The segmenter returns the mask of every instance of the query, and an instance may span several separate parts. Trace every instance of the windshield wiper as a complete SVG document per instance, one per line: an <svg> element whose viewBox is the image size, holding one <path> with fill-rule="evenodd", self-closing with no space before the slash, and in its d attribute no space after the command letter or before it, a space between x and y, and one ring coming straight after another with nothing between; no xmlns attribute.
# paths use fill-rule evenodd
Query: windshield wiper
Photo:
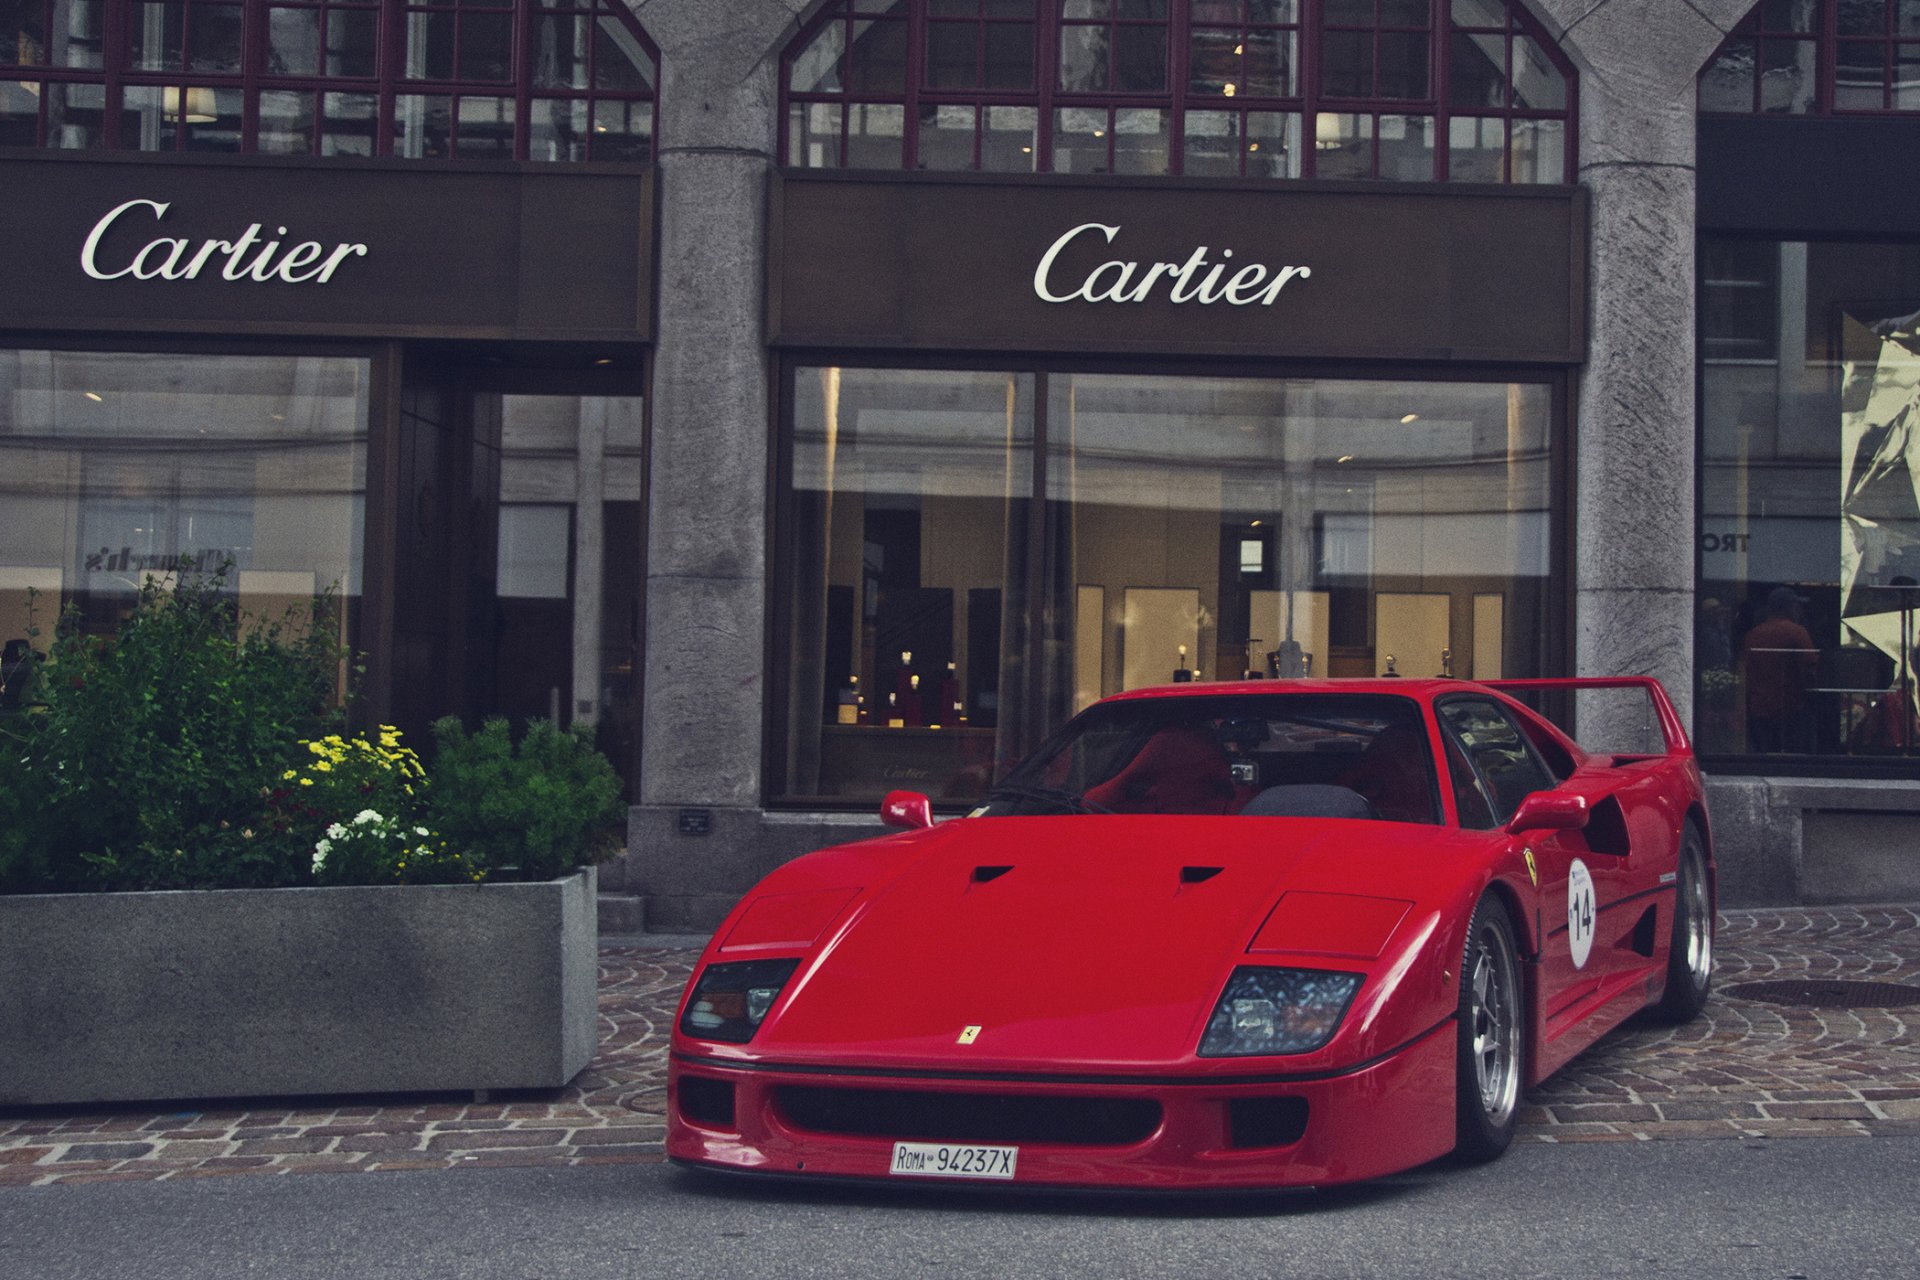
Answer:
<svg viewBox="0 0 1920 1280"><path fill-rule="evenodd" d="M1006 798L1023 799L1059 805L1074 813L1087 814L1111 814L1115 811L1090 801L1080 794L1065 789L1034 785L1004 783L989 789L988 800Z"/></svg>

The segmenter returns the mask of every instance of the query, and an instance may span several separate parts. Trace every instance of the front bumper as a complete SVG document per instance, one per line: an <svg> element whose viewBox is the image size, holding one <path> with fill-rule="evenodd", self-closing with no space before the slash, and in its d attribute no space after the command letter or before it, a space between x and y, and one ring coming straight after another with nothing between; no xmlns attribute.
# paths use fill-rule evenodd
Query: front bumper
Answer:
<svg viewBox="0 0 1920 1280"><path fill-rule="evenodd" d="M1236 1075L1231 1081L991 1076L929 1078L861 1071L793 1070L770 1064L742 1067L678 1053L670 1064L667 1155L676 1161L734 1171L805 1177L888 1179L895 1141L975 1142L1018 1147L1015 1185L1190 1190L1327 1185L1371 1178L1417 1166L1451 1151L1455 1138L1455 1033L1451 1019L1389 1056L1347 1073L1314 1077Z"/></svg>

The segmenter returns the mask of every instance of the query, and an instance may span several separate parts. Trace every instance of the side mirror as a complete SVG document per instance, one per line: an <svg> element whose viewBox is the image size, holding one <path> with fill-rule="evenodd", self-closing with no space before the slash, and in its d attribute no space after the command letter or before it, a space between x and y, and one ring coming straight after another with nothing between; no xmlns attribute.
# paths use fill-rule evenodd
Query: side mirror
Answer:
<svg viewBox="0 0 1920 1280"><path fill-rule="evenodd" d="M925 794L897 789L887 794L882 803L880 814L882 822L886 825L912 830L932 827L933 821L930 800Z"/></svg>
<svg viewBox="0 0 1920 1280"><path fill-rule="evenodd" d="M1524 798L1514 815L1505 826L1506 832L1514 834L1531 830L1568 830L1585 828L1589 820L1589 808L1585 796L1550 792L1536 792Z"/></svg>

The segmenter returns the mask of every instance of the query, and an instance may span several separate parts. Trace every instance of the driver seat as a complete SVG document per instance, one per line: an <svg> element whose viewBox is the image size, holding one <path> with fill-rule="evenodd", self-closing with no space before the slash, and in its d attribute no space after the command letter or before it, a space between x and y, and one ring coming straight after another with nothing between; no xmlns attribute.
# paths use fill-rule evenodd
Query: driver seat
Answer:
<svg viewBox="0 0 1920 1280"><path fill-rule="evenodd" d="M1189 728L1166 728L1156 732L1117 774L1085 792L1085 800L1117 813L1220 814L1228 811L1235 796L1229 761L1221 745L1205 729Z"/></svg>

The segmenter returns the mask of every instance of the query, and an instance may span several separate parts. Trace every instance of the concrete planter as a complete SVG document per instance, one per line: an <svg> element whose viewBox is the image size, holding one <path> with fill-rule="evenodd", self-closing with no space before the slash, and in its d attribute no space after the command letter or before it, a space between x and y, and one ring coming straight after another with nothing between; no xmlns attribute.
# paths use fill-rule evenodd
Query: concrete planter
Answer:
<svg viewBox="0 0 1920 1280"><path fill-rule="evenodd" d="M323 888L0 897L0 1106L143 1100L559 1087L585 1067L597 1043L595 873L590 867L560 880L529 884Z"/></svg>

